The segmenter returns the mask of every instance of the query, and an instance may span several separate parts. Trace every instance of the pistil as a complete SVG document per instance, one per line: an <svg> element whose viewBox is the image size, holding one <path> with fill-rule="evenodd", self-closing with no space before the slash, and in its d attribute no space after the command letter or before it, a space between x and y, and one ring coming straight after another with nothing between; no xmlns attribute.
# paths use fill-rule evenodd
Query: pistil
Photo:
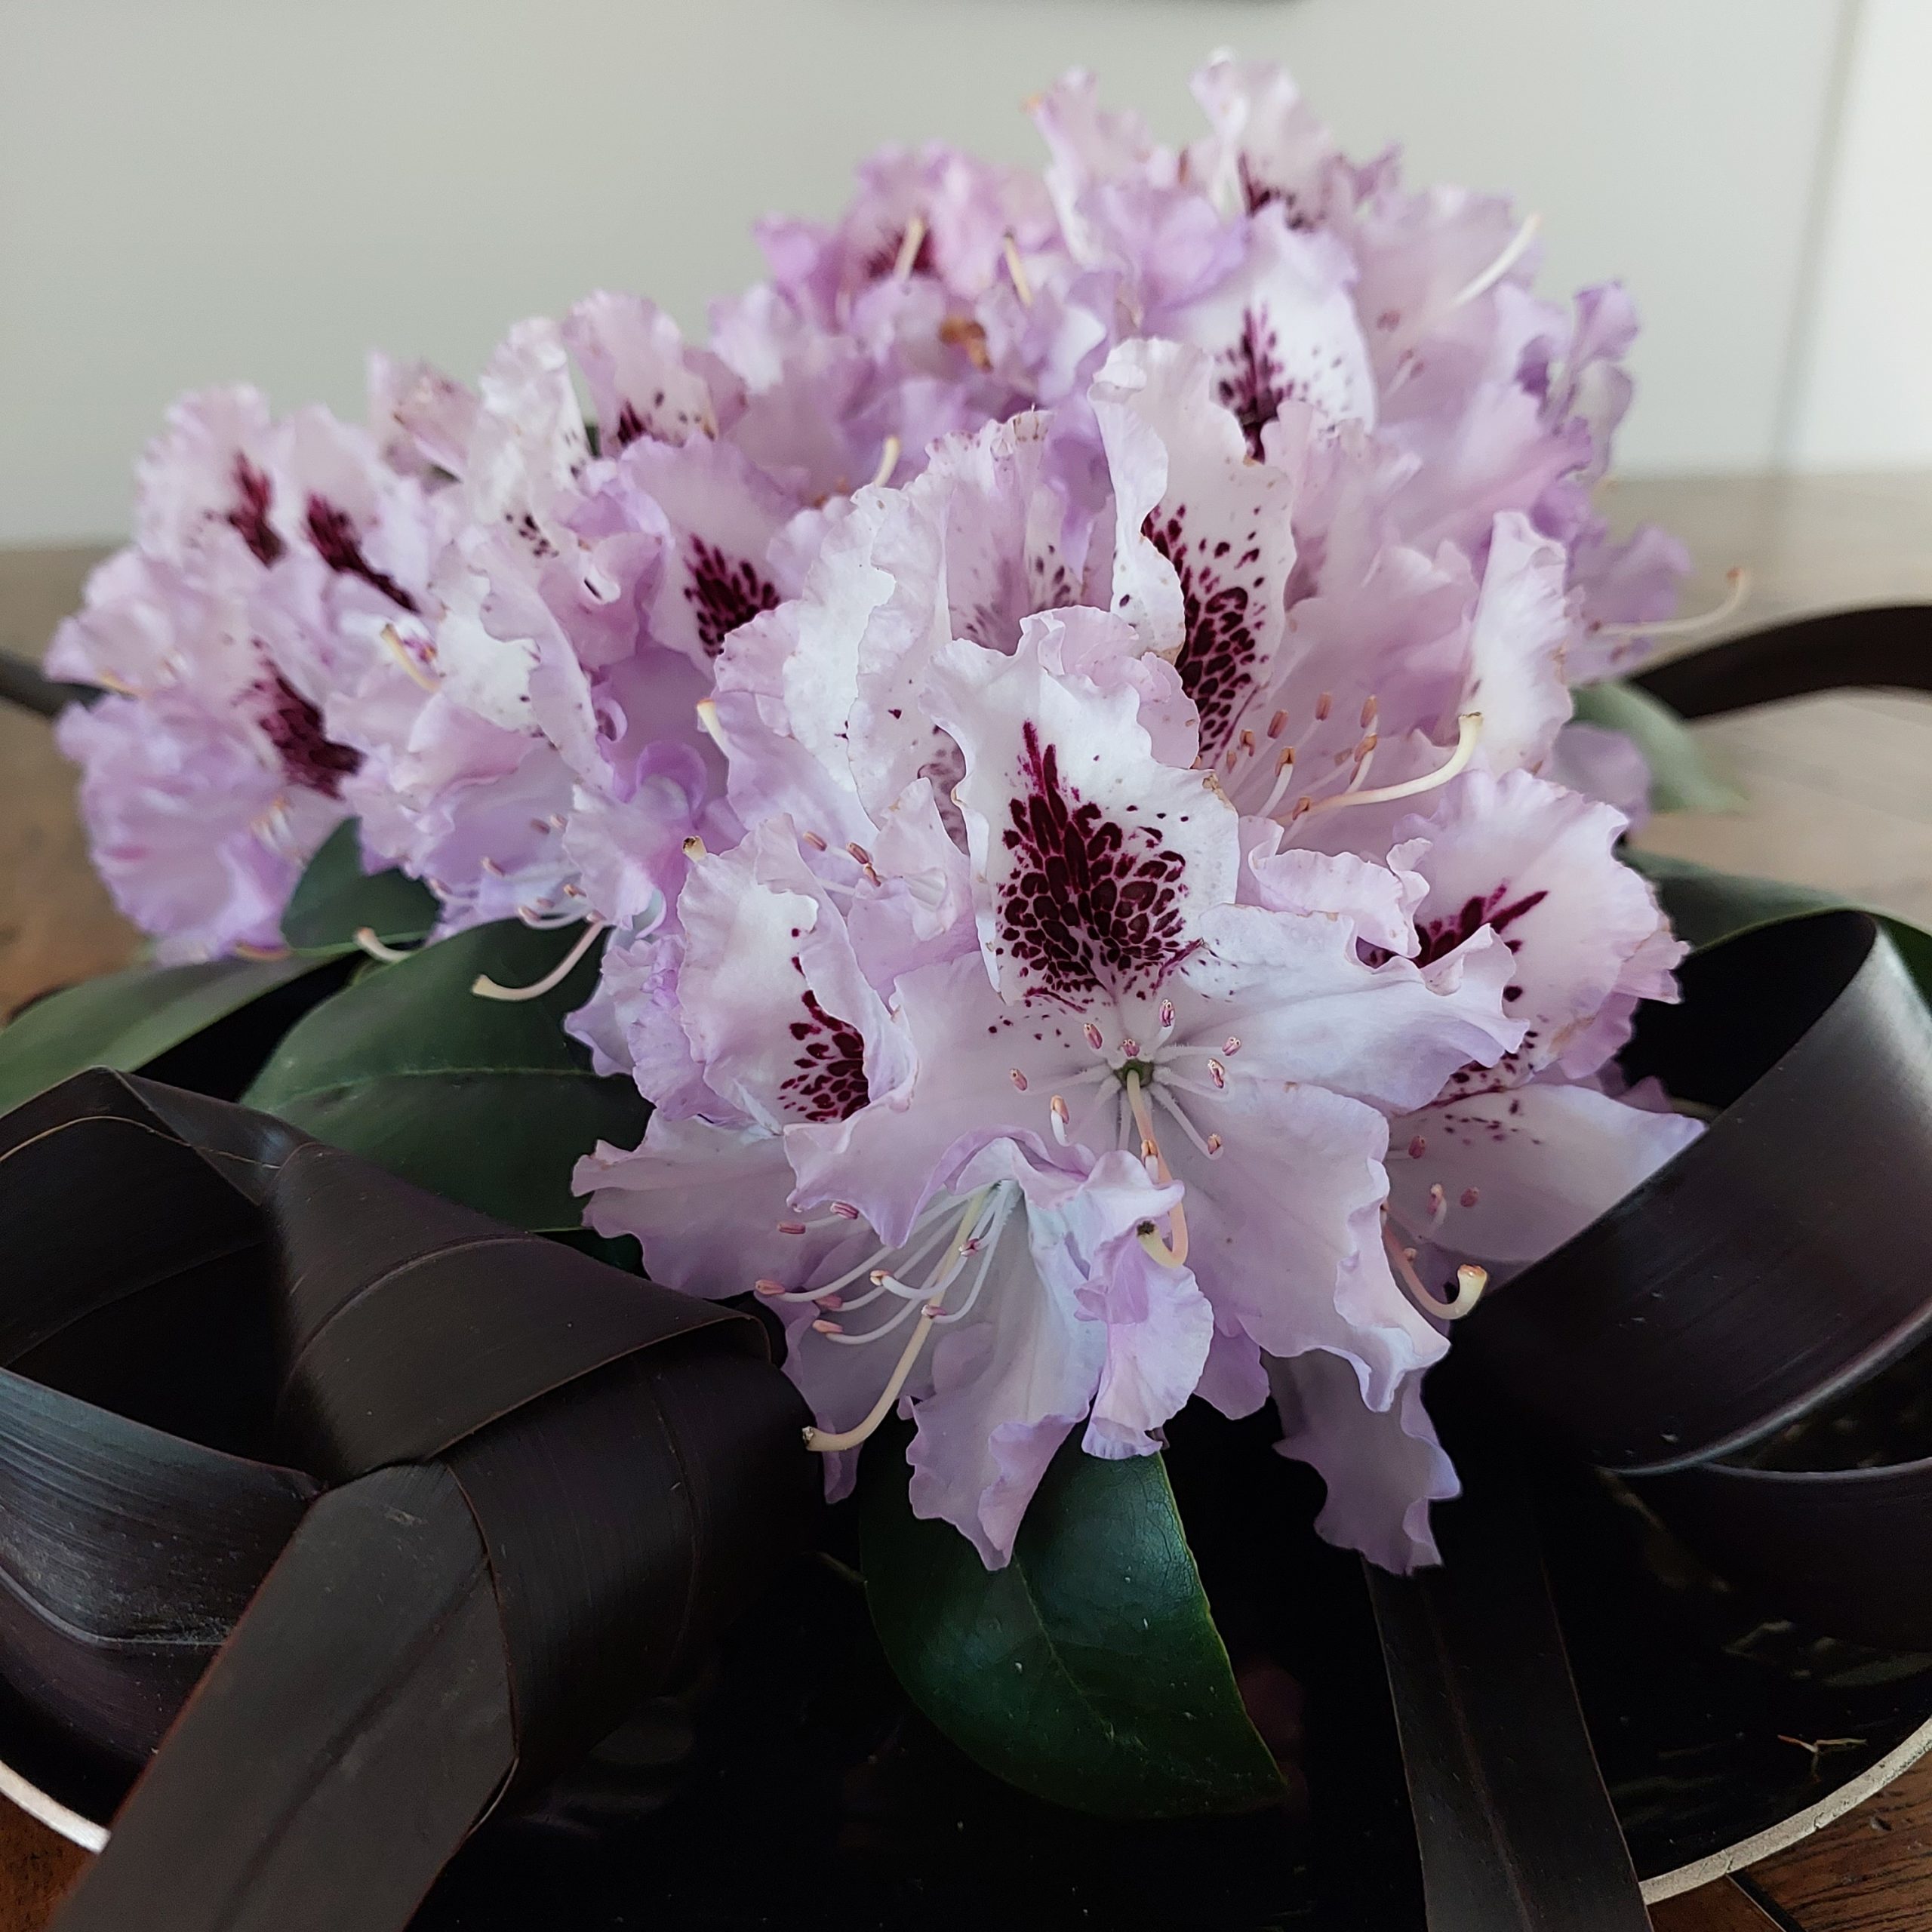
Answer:
<svg viewBox="0 0 1932 1932"><path fill-rule="evenodd" d="M1131 1066L1124 1070L1124 1084L1129 1106L1142 1137L1143 1158L1152 1163L1155 1179L1161 1185L1169 1184L1173 1178L1155 1133L1152 1113L1137 1068ZM1143 1223L1137 1232L1142 1246L1154 1258L1166 1266L1184 1266L1189 1251L1189 1234L1183 1204L1177 1201L1171 1210L1171 1244L1161 1238L1153 1221Z"/></svg>
<svg viewBox="0 0 1932 1932"><path fill-rule="evenodd" d="M523 987L505 987L485 975L478 975L472 983L470 991L476 996L506 1002L522 1002L537 999L561 985L599 936L608 929L609 922L594 916L585 919L585 931L554 968L539 981Z"/></svg>

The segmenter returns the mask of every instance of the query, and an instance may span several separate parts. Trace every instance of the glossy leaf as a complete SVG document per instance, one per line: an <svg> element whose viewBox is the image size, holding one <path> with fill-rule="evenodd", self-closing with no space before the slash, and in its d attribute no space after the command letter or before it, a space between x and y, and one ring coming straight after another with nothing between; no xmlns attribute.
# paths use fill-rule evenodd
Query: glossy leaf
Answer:
<svg viewBox="0 0 1932 1932"><path fill-rule="evenodd" d="M583 1051L563 1032L562 1019L587 999L595 981L595 948L558 987L534 1000L511 1003L478 998L470 989L479 974L511 987L536 983L558 963L581 931L538 931L512 920L467 931L361 977L315 1009L288 1034L244 1098L324 1140L356 1152L444 1197L532 1229L576 1227L582 1211L568 1183L574 1161L601 1139L628 1146L640 1139L648 1110L630 1081L593 1075Z"/></svg>
<svg viewBox="0 0 1932 1932"><path fill-rule="evenodd" d="M1632 685L1612 681L1574 689L1574 717L1577 721L1618 731L1633 740L1644 758L1651 772L1650 804L1655 813L1682 811L1723 812L1739 811L1748 802L1741 792L1715 769L1702 746L1679 715L1658 698Z"/></svg>
<svg viewBox="0 0 1932 1932"><path fill-rule="evenodd" d="M137 968L75 985L35 1002L0 1031L0 1113L90 1066L131 1072L152 1066L165 1055L269 994L315 970L312 959L291 958L270 961L229 959L164 968Z"/></svg>
<svg viewBox="0 0 1932 1932"><path fill-rule="evenodd" d="M971 1545L951 1525L912 1515L906 1457L890 1441L875 1445L862 1466L863 1564L874 1622L900 1683L928 1715L978 1762L1021 1789L1079 1810L1115 1817L1174 1817L1253 1809L1281 1797L1279 1773L1244 1710L1222 1640L1214 1626L1160 1457L1103 1461L1069 1444L1055 1460L1029 1506L1010 1564L989 1572Z"/></svg>
<svg viewBox="0 0 1932 1932"><path fill-rule="evenodd" d="M312 857L289 900L281 921L282 936L293 951L313 956L329 957L357 949L356 932L366 928L386 946L404 946L423 940L435 924L438 909L434 897L426 886L394 869L370 875L363 868L358 823L352 818L340 823Z"/></svg>
<svg viewBox="0 0 1932 1932"><path fill-rule="evenodd" d="M1652 881L1677 933L1699 949L1782 920L1843 909L1868 910L1883 925L1922 991L1932 1000L1932 936L1925 929L1826 889L1788 881L1721 872L1686 860L1626 848L1626 860Z"/></svg>

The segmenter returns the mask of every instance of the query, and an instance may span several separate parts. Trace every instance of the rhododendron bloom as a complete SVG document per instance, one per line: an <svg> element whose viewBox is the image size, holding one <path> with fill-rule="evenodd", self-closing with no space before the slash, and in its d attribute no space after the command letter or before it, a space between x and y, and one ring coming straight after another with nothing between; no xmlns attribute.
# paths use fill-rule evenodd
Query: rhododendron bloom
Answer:
<svg viewBox="0 0 1932 1932"><path fill-rule="evenodd" d="M1670 998L1679 945L1615 845L1647 787L1629 741L1572 718L1572 685L1623 668L1668 616L1686 560L1657 531L1614 543L1591 501L1628 399L1632 307L1614 286L1558 307L1537 295L1537 222L1497 196L1404 186L1395 155L1351 163L1279 71L1217 58L1195 81L1208 131L1176 150L1072 73L1030 104L1048 157L1037 173L931 147L875 157L837 221L765 223L768 280L715 309L701 345L642 297L606 293L512 328L472 388L423 365L372 364L366 428L305 409L277 423L251 390L189 398L143 466L135 545L100 571L49 663L109 694L62 721L103 875L171 959L272 948L300 868L343 817L358 819L365 859L426 881L445 934L500 918L580 931L549 986L607 932L595 995L568 1023L600 1072L632 1078L654 1109L640 1147L599 1147L577 1171L594 1226L638 1235L658 1279L708 1296L758 1290L781 1318L834 1494L886 1416L912 1421L912 1503L1003 1563L1047 1462L1068 1438L1103 1458L1146 1455L1194 1397L1238 1416L1274 1400L1284 1447L1324 1477L1324 1532L1397 1569L1432 1558L1428 1507L1456 1487L1423 1396L1460 1316L1652 1172L1697 1130L1615 1068L1639 1001Z"/></svg>

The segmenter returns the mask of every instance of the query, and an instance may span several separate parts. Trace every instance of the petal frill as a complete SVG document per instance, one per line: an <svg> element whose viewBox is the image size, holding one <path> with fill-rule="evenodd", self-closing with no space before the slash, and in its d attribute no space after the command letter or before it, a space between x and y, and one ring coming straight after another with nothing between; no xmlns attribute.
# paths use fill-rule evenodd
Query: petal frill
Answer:
<svg viewBox="0 0 1932 1932"><path fill-rule="evenodd" d="M1260 1081L1244 1089L1232 1084L1226 1103L1199 1103L1198 1119L1222 1122L1223 1146L1212 1159L1164 1132L1161 1141L1175 1177L1185 1185L1189 1265L1222 1326L1238 1328L1269 1355L1295 1355L1321 1346L1345 1352L1365 1365L1374 1400L1384 1401L1396 1377L1439 1356L1446 1344L1395 1284L1383 1251L1380 1213L1388 1183L1381 1164L1387 1143L1387 1122L1372 1108L1315 1088L1283 1088Z"/></svg>
<svg viewBox="0 0 1932 1932"><path fill-rule="evenodd" d="M1000 1000L977 952L911 972L900 983L897 1021L910 1044L914 1068L909 1080L835 1125L795 1128L790 1139L801 1199L812 1205L837 1200L854 1204L890 1244L907 1239L915 1220L935 1194L956 1189L960 1168L992 1140L1013 1138L1044 1165L1075 1154L1063 1155L1052 1131L1051 1098L1066 1078L1092 1065L1092 1056L1075 1042L1072 1019L1051 1011L1037 1013ZM1100 1145L1113 1144L1111 1115ZM1084 1103L1087 1089L1072 1095Z"/></svg>
<svg viewBox="0 0 1932 1932"><path fill-rule="evenodd" d="M1372 1409L1365 1401L1358 1366L1343 1355L1317 1351L1268 1364L1283 1433L1278 1453L1312 1466L1322 1478L1328 1494L1315 1527L1329 1543L1358 1551L1383 1569L1401 1574L1440 1560L1428 1521L1430 1503L1455 1497L1460 1488L1453 1465L1441 1446L1423 1402L1421 1372L1406 1376L1391 1399Z"/></svg>
<svg viewBox="0 0 1932 1932"><path fill-rule="evenodd" d="M804 863L789 820L763 823L734 851L694 862L679 899L685 944L678 992L685 1028L710 1086L730 1104L773 1131L791 1121L840 1121L865 1106L872 1092L896 1091L909 1075L912 1060L904 1032L860 970L838 906Z"/></svg>
<svg viewBox="0 0 1932 1932"><path fill-rule="evenodd" d="M1506 1072L1517 1080L1564 1054L1616 992L1651 998L1669 994L1669 970L1684 951L1669 936L1651 885L1617 857L1614 848L1626 822L1613 808L1518 771L1497 777L1472 771L1449 787L1432 814L1404 821L1402 833L1422 844L1411 864L1429 888L1415 915L1426 963L1443 957L1484 929L1499 934L1513 958L1503 1010L1526 1029ZM1487 1077L1472 1072L1464 1087L1491 1084Z"/></svg>
<svg viewBox="0 0 1932 1932"><path fill-rule="evenodd" d="M1239 1039L1239 1057L1227 1062L1232 1084L1307 1083L1395 1110L1419 1105L1463 1066L1492 1066L1521 1038L1521 1026L1506 1017L1503 995L1512 957L1501 940L1486 938L1459 950L1446 977L1398 957L1373 966L1362 958L1347 900L1322 913L1282 913L1253 906L1219 906L1199 921L1205 948L1183 962L1177 978L1200 1002L1177 1001L1183 1041L1195 1040L1211 1051L1223 1032Z"/></svg>

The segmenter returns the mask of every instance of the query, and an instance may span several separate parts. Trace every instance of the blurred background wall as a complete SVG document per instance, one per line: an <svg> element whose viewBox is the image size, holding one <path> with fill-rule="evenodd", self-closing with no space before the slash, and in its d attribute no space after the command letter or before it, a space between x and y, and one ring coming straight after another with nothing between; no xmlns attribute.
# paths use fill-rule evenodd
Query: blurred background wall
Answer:
<svg viewBox="0 0 1932 1932"><path fill-rule="evenodd" d="M1038 152L1020 100L1071 63L1097 67L1113 103L1137 106L1167 139L1195 131L1187 73L1217 45L1283 60L1357 155L1403 140L1413 177L1507 189L1544 216L1549 289L1620 275L1636 292L1647 327L1634 361L1641 395L1620 451L1628 474L1932 463L1932 267L1925 209L1932 180L1932 0L0 0L0 543L109 537L125 526L131 460L180 389L247 377L284 408L312 398L358 411L363 350L373 343L472 374L509 322L604 285L645 290L696 328L709 297L758 272L749 223L767 210L831 214L856 159L879 143L941 137L1015 161Z"/></svg>

